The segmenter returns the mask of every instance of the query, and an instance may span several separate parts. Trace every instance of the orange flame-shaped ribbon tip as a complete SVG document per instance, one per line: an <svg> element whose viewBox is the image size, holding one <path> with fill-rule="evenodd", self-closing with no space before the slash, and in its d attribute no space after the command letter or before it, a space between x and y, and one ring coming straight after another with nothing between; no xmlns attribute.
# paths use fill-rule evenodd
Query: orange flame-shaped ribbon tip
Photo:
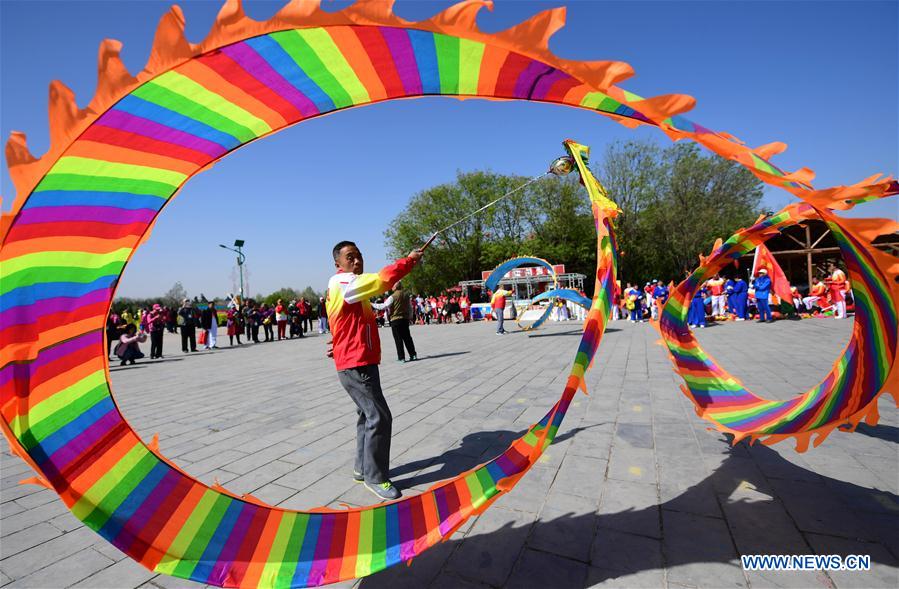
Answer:
<svg viewBox="0 0 899 589"><path fill-rule="evenodd" d="M410 22L400 18L394 13L393 8L396 0L356 0L356 2L343 11L345 15L352 19L369 24L395 24L400 26L410 24Z"/></svg>
<svg viewBox="0 0 899 589"><path fill-rule="evenodd" d="M88 107L93 114L101 114L103 109L123 92L129 90L137 84L137 80L127 69L120 57L122 43L112 39L105 39L100 44L98 52L98 76L95 94Z"/></svg>
<svg viewBox="0 0 899 589"><path fill-rule="evenodd" d="M787 144L779 141L775 141L755 148L751 151L763 159L767 159L773 156L784 152L787 148Z"/></svg>
<svg viewBox="0 0 899 589"><path fill-rule="evenodd" d="M148 78L193 56L194 52L193 48L186 38L185 33L185 21L183 13L178 5L173 5L170 9L160 20L153 43L150 56L144 68L141 78Z"/></svg>
<svg viewBox="0 0 899 589"><path fill-rule="evenodd" d="M810 186L815 177L814 171L808 168L804 167L783 176L783 180L791 181Z"/></svg>
<svg viewBox="0 0 899 589"><path fill-rule="evenodd" d="M551 37L566 24L566 7L558 7L541 12L523 22L495 35L497 39L504 40L514 47L523 44L536 53L551 54L548 43Z"/></svg>
<svg viewBox="0 0 899 589"><path fill-rule="evenodd" d="M565 69L591 86L603 92L607 92L610 87L633 76L634 70L630 64L622 61L593 61L581 62L565 59L562 63Z"/></svg>
<svg viewBox="0 0 899 589"><path fill-rule="evenodd" d="M666 94L630 102L629 104L655 121L660 122L672 116L677 115L690 110L695 106L696 100L691 96L683 94Z"/></svg>
<svg viewBox="0 0 899 589"><path fill-rule="evenodd" d="M493 2L489 0L466 0L448 8L434 16L426 22L437 30L444 30L445 27L460 28L475 32L479 30L476 23L477 17L481 9L486 7L489 11L493 11Z"/></svg>
<svg viewBox="0 0 899 589"><path fill-rule="evenodd" d="M77 105L74 92L60 81L52 81L49 88L49 126L51 150L60 150L64 148L73 134L82 114Z"/></svg>
<svg viewBox="0 0 899 589"><path fill-rule="evenodd" d="M320 0L291 0L276 13L273 20L289 23L299 23L311 18L315 15L325 14L320 10Z"/></svg>

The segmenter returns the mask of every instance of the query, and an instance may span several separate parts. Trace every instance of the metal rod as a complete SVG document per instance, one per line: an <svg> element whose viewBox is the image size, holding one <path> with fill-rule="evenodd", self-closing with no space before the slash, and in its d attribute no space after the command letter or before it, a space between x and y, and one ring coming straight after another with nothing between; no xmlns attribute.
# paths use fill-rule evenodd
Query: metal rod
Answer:
<svg viewBox="0 0 899 589"><path fill-rule="evenodd" d="M534 177L525 183L510 191L478 209L443 228L435 232L425 243L419 250L423 252L436 238L440 234L457 225L465 221L479 213L494 205L500 201L523 189L533 183L552 173L553 172L548 172Z"/></svg>

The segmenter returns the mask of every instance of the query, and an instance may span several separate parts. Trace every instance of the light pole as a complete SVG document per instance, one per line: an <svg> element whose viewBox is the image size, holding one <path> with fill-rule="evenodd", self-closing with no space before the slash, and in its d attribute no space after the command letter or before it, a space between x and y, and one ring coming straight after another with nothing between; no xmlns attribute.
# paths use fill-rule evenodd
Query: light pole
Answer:
<svg viewBox="0 0 899 589"><path fill-rule="evenodd" d="M239 269L240 283L240 292L241 304L243 304L244 298L244 289L243 272L242 267L245 262L246 257L241 250L245 242L239 239L234 242L235 249L219 243L219 247L235 252L238 256L237 261Z"/></svg>

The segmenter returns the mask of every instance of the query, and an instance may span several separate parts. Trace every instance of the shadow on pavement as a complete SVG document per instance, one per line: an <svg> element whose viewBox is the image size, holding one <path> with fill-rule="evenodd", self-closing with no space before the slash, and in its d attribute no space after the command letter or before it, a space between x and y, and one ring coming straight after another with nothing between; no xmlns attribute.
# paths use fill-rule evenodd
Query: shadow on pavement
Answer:
<svg viewBox="0 0 899 589"><path fill-rule="evenodd" d="M521 516L522 525L488 519L480 529L477 524L466 538L457 537L436 546L415 559L411 566L396 566L364 579L358 587L379 588L478 586L578 589L601 583L613 587L660 585L662 574L630 578L637 573L667 569L669 579L699 577L703 586L747 586L739 564L739 554L869 554L872 570L852 574L858 586L896 586L899 549L899 495L826 477L791 463L766 446L742 444L722 450L726 457L709 477L666 500L643 508L616 510L604 500L603 510L612 509L611 513L562 514L554 517L545 511L536 521ZM836 583L822 573L770 572L746 574L763 585L834 587ZM511 494L532 483L527 476ZM468 443L475 449L481 442L474 437ZM633 503L625 492L624 504ZM515 432L491 432L513 436ZM719 562L718 569L707 566Z"/></svg>
<svg viewBox="0 0 899 589"><path fill-rule="evenodd" d="M583 328L574 330L562 332L530 334L527 336L530 338L551 337L562 336L579 336L583 334ZM606 328L603 333L612 333L620 331L620 329L614 328Z"/></svg>
<svg viewBox="0 0 899 589"><path fill-rule="evenodd" d="M463 438L460 445L445 452L439 456L406 463L390 469L391 478L398 488L406 489L452 478L494 458L506 450L512 442L526 433L526 428L517 432L506 430L489 431L472 433ZM561 442L588 428L578 427L556 437L554 443ZM413 475L404 479L398 477L419 471L435 464L441 464L439 469Z"/></svg>
<svg viewBox="0 0 899 589"><path fill-rule="evenodd" d="M895 443L899 443L899 428L894 426L884 425L870 426L864 423L860 423L855 430L855 433L859 433L871 437Z"/></svg>
<svg viewBox="0 0 899 589"><path fill-rule="evenodd" d="M455 356L464 355L470 353L469 351L463 351L461 352L451 352L431 355L427 355L419 357L417 361L435 359Z"/></svg>

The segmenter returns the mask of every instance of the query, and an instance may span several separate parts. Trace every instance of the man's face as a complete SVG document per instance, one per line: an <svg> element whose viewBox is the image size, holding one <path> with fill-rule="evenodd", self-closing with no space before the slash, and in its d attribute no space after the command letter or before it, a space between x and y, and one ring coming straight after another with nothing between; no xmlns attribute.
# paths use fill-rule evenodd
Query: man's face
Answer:
<svg viewBox="0 0 899 589"><path fill-rule="evenodd" d="M363 273L364 263L363 256L356 246L348 246L343 247L340 251L337 259L334 265L343 272L350 272L358 275Z"/></svg>

